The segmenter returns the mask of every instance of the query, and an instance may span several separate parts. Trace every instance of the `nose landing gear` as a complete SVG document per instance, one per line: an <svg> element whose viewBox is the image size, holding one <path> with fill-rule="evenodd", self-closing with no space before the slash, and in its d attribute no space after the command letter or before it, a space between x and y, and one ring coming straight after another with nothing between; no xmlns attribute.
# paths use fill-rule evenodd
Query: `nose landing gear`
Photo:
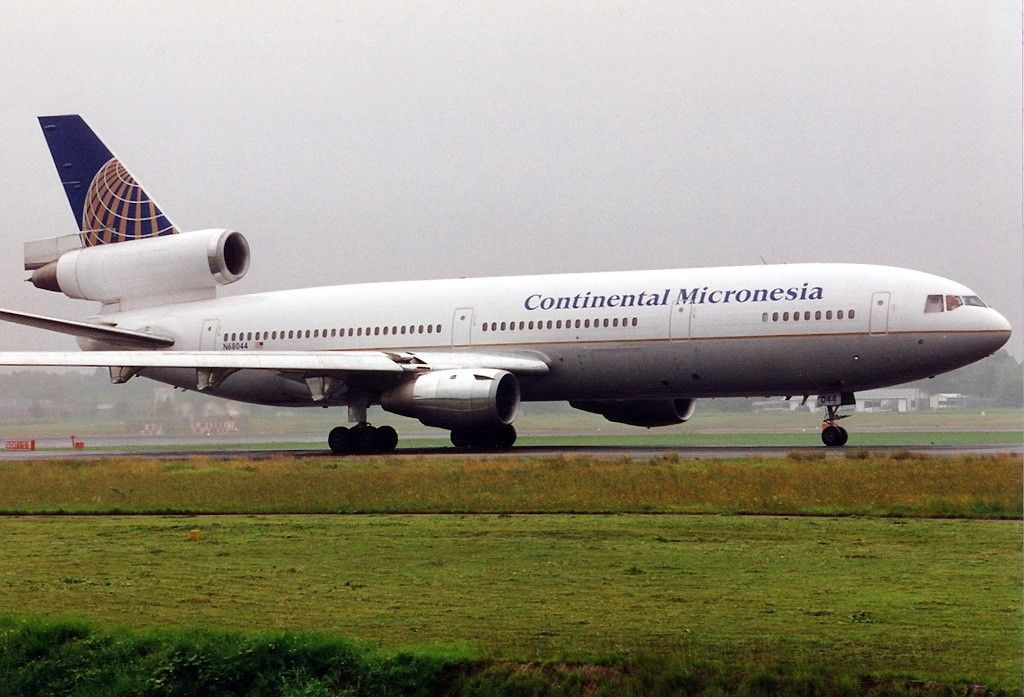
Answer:
<svg viewBox="0 0 1024 697"><path fill-rule="evenodd" d="M824 444L829 447L840 447L845 445L848 440L848 433L846 429L836 424L839 419L845 418L850 415L838 415L839 406L827 406L828 415L822 423L822 429L821 438Z"/></svg>
<svg viewBox="0 0 1024 697"><path fill-rule="evenodd" d="M822 423L821 439L826 447L842 447L848 442L848 433L845 428L838 425L838 421L850 415L839 415L839 409L843 406L853 406L856 402L853 392L846 392L842 393L834 393L822 394L818 396L817 404L826 408L828 414Z"/></svg>

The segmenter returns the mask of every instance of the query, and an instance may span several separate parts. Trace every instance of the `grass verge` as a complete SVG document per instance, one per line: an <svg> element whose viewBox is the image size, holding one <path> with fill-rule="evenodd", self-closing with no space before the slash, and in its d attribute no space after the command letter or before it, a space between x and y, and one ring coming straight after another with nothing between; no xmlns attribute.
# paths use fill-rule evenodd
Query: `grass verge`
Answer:
<svg viewBox="0 0 1024 697"><path fill-rule="evenodd" d="M742 697L758 695L837 697L907 695L926 690L929 695L985 694L977 687L963 682L926 682L899 677L862 675L804 667L722 666L711 663L697 663L681 657L653 659L611 660L595 664L515 663L487 660L454 648L416 649L388 652L336 638L310 633L251 633L168 630L141 633L122 630L100 630L80 622L18 621L0 618L0 696L80 694L101 697L136 695L217 695L303 697L405 695L426 697L548 695L632 696L695 695ZM992 685L989 695L1011 694Z"/></svg>
<svg viewBox="0 0 1024 697"><path fill-rule="evenodd" d="M120 514L163 513L364 513L516 512L721 513L989 518L1019 519L1024 501L1024 476L1019 455L928 457L905 452L881 454L851 448L842 458L815 453L794 453L788 458L717 460L683 460L671 455L647 461L581 456L534 458L298 458L282 456L263 460L206 458L30 460L0 464L0 512Z"/></svg>

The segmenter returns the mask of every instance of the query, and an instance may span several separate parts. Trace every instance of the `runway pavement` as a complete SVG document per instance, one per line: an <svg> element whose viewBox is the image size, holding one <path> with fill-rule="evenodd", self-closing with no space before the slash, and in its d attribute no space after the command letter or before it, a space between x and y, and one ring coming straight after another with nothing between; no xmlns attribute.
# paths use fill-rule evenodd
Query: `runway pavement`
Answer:
<svg viewBox="0 0 1024 697"><path fill-rule="evenodd" d="M613 458L624 457L641 460L671 455L686 459L738 458L745 457L784 457L793 452L839 456L854 448L883 453L903 451L935 456L1012 453L1024 455L1024 444L996 445L896 445L848 446L844 448L826 448L820 444L759 446L755 445L740 445L677 446L667 445L635 446L598 445L518 446L509 451L468 452L450 447L416 447L416 440L409 439L391 456L398 457L547 457L569 455L583 455ZM36 451L0 451L0 461L58 458L84 459L115 456L129 456L143 458L171 458L190 457L263 459L282 456L307 458L334 457L326 448L312 442L306 443L283 444L270 438L239 438L221 442L200 438L167 438L157 442L126 438L96 438L89 440L85 449L77 451L63 446L64 440L40 440Z"/></svg>

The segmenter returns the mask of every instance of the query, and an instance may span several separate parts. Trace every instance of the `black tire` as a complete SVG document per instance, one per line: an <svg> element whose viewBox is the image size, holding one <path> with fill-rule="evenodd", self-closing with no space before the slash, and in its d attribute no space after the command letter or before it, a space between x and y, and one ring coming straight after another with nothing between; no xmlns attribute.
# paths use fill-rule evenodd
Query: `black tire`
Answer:
<svg viewBox="0 0 1024 697"><path fill-rule="evenodd" d="M328 445L333 454L340 455L347 454L351 449L351 438L349 429L345 427L336 427L330 431L328 438Z"/></svg>
<svg viewBox="0 0 1024 697"><path fill-rule="evenodd" d="M471 435L466 429L457 428L452 430L450 436L453 446L460 449L470 448L473 445Z"/></svg>
<svg viewBox="0 0 1024 697"><path fill-rule="evenodd" d="M842 427L837 427L841 434L840 441L837 446L845 446L848 440L849 435L846 429Z"/></svg>
<svg viewBox="0 0 1024 697"><path fill-rule="evenodd" d="M357 426L351 430L352 450L354 453L365 454L375 452L376 442L376 429L371 426Z"/></svg>
<svg viewBox="0 0 1024 697"><path fill-rule="evenodd" d="M384 426L376 429L375 437L376 447L375 452L383 454L393 452L397 446L398 440L398 435L395 429L389 426Z"/></svg>
<svg viewBox="0 0 1024 697"><path fill-rule="evenodd" d="M493 443L493 448L500 450L507 450L512 448L516 440L517 434L515 428L511 425L504 425L494 430Z"/></svg>
<svg viewBox="0 0 1024 697"><path fill-rule="evenodd" d="M821 437L823 443L828 447L837 447L843 445L842 433L841 428L834 426L829 426L822 430Z"/></svg>

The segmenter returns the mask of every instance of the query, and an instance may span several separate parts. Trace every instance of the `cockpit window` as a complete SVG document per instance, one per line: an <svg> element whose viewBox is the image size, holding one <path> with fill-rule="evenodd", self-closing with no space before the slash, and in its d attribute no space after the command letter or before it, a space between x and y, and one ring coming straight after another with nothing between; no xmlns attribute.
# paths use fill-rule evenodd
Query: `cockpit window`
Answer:
<svg viewBox="0 0 1024 697"><path fill-rule="evenodd" d="M926 301L924 313L933 313L942 312L944 308L942 295L928 295Z"/></svg>
<svg viewBox="0 0 1024 697"><path fill-rule="evenodd" d="M951 311L962 306L964 304L963 300L961 296L953 295L946 295L946 307L947 311Z"/></svg>
<svg viewBox="0 0 1024 697"><path fill-rule="evenodd" d="M964 296L964 303L969 306L983 307L987 307L979 297L971 295L973 296Z"/></svg>

